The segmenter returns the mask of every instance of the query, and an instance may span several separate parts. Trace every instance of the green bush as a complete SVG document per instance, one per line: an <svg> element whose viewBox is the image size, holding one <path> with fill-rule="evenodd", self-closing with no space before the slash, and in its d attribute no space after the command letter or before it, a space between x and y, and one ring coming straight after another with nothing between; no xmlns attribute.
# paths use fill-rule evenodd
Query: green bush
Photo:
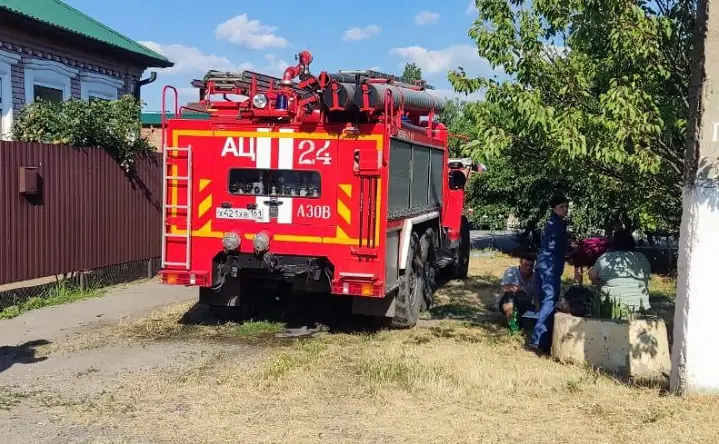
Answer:
<svg viewBox="0 0 719 444"><path fill-rule="evenodd" d="M140 135L140 104L132 95L126 95L115 101L93 100L88 102L75 99L59 103L40 101L24 106L15 120L12 129L13 140L27 142L61 144L91 148L95 147L104 149L114 157L126 173L132 169L136 154L148 154L154 150L147 140Z"/></svg>

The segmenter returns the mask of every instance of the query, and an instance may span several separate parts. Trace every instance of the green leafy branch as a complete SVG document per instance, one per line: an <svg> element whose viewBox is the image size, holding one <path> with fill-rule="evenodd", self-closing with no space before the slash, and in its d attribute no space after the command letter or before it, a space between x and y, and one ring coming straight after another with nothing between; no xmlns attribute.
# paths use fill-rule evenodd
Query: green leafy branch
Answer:
<svg viewBox="0 0 719 444"><path fill-rule="evenodd" d="M153 148L147 139L140 136L140 104L130 95L126 95L115 101L93 100L89 101L71 100L58 103L40 101L24 106L15 120L12 129L12 136L14 140L26 142L60 144L64 144L79 147L102 148L112 155L126 172L131 171L136 155L153 153Z"/></svg>
<svg viewBox="0 0 719 444"><path fill-rule="evenodd" d="M485 92L485 102L463 106L466 134L474 140L457 148L461 155L471 156L489 166L481 202L488 205L487 196L500 194L500 190L526 193L540 186L563 188L577 204L573 222L580 222L583 231L599 228L610 229L618 224L647 229L677 230L681 211L682 164L689 108L686 100L690 81L690 55L696 0L476 0L478 17L467 34L477 43L477 53L508 78L500 81L495 75L473 77L460 67L449 72L448 77L456 91L466 93ZM496 204L506 208L527 204L545 206L545 202L529 200L506 193ZM512 187L499 184L492 176L525 184ZM536 199L547 193L543 191L532 194Z"/></svg>

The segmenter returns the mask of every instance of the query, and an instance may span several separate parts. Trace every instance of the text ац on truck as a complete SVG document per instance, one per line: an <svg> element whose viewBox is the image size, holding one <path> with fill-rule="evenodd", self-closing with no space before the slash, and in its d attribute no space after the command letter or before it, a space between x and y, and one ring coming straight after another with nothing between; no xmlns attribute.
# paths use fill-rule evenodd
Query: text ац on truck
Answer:
<svg viewBox="0 0 719 444"><path fill-rule="evenodd" d="M447 128L438 120L446 101L429 93L430 86L374 71L343 71L314 75L310 73L311 52L303 51L297 55L298 65L287 68L282 79L248 71L233 73L209 71L203 79L191 82L199 91L200 101L178 108L176 88L167 85L163 91L163 111L168 91L174 94L174 114L163 119L164 192L161 279L166 284L199 286L199 303L209 305L219 312L240 308L255 295L270 297L283 291L328 294L338 298L351 298L352 314L386 318L394 328L415 326L421 310L431 307L440 272L451 278L465 278L468 271L470 240L468 220L463 213L465 183L475 169L469 159L448 159Z"/></svg>

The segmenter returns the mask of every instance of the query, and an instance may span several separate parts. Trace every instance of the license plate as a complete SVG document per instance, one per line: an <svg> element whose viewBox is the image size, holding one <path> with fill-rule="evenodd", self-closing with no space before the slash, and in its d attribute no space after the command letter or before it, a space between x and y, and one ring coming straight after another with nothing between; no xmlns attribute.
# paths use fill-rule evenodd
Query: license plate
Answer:
<svg viewBox="0 0 719 444"><path fill-rule="evenodd" d="M260 209L252 209L254 210L239 208L216 208L216 217L219 219L248 220L260 220L264 218L264 210Z"/></svg>

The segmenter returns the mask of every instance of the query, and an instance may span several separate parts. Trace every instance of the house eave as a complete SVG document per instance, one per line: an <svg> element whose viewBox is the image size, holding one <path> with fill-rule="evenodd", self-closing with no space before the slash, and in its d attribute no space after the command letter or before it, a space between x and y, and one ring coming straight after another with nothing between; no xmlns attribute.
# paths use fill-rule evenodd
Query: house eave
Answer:
<svg viewBox="0 0 719 444"><path fill-rule="evenodd" d="M119 47L88 36L83 34L57 27L45 22L11 11L0 8L0 26L11 28L15 27L27 32L28 28L31 27L42 33L44 37L64 40L71 44L80 45L89 49L96 49L98 53L114 53L127 62L147 68L166 68L173 67L174 63L165 58L159 58L153 57Z"/></svg>

